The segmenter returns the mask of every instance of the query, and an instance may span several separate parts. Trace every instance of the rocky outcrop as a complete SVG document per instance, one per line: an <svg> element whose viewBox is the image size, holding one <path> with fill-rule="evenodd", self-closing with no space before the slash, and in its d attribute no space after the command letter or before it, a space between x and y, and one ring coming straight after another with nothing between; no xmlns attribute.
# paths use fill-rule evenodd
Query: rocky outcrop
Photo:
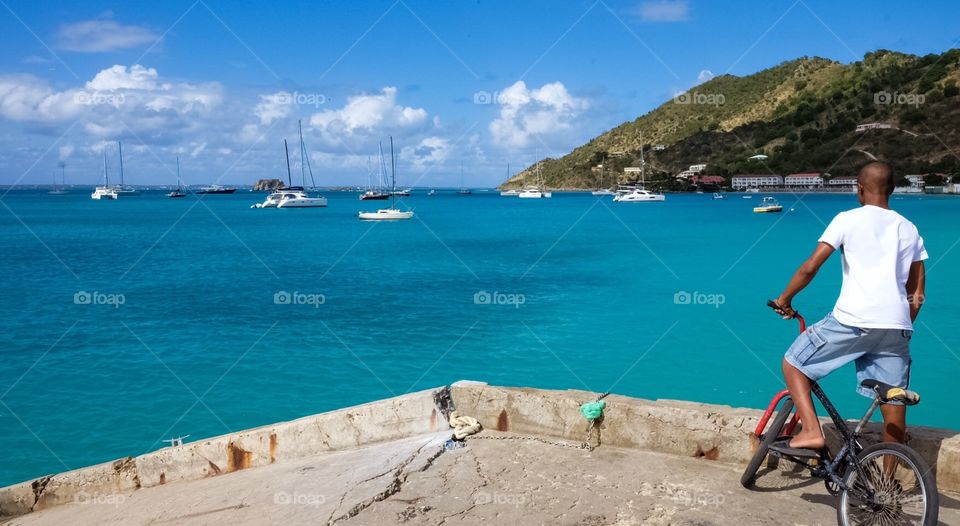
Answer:
<svg viewBox="0 0 960 526"><path fill-rule="evenodd" d="M253 191L272 191L283 188L287 185L281 180L279 179L259 179L253 187Z"/></svg>

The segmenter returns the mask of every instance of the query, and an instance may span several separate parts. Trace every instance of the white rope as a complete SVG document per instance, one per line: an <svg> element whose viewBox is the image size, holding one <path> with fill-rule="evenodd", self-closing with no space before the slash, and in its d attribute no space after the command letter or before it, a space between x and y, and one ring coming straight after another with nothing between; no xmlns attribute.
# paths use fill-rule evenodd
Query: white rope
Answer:
<svg viewBox="0 0 960 526"><path fill-rule="evenodd" d="M449 423L454 430L453 435L456 440L462 440L468 436L478 433L481 429L481 426L479 422L476 418L468 416L460 416L456 411L450 412Z"/></svg>

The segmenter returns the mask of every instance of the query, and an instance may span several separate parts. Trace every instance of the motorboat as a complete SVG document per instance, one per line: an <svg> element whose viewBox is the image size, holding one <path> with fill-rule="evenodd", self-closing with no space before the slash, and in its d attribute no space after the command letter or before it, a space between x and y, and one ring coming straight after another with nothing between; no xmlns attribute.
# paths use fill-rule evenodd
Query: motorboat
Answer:
<svg viewBox="0 0 960 526"><path fill-rule="evenodd" d="M783 208L774 197L766 196L768 197L764 197L760 205L753 208L753 212L758 213L775 213L782 212Z"/></svg>
<svg viewBox="0 0 960 526"><path fill-rule="evenodd" d="M530 186L532 187L527 187L520 191L517 195L520 198L525 199L552 198L552 192L546 191L536 186Z"/></svg>
<svg viewBox="0 0 960 526"><path fill-rule="evenodd" d="M591 192L592 195L597 196L611 196L616 195L616 192L611 189L599 189Z"/></svg>
<svg viewBox="0 0 960 526"><path fill-rule="evenodd" d="M502 191L500 192L500 196L511 197L515 197L519 195L520 191L521 190L511 189L512 190L508 190Z"/></svg>
<svg viewBox="0 0 960 526"><path fill-rule="evenodd" d="M220 194L233 194L236 190L236 188L226 187L216 184L211 184L213 185L203 186L195 192L198 194L211 194L215 195Z"/></svg>
<svg viewBox="0 0 960 526"><path fill-rule="evenodd" d="M714 192L712 198L712 199L717 200L721 200L726 198L727 197L723 194L719 192Z"/></svg>
<svg viewBox="0 0 960 526"><path fill-rule="evenodd" d="M323 196L312 197L305 190L299 187L293 187L277 192L281 195L277 199L276 208L301 208L326 207L328 204L327 198Z"/></svg>

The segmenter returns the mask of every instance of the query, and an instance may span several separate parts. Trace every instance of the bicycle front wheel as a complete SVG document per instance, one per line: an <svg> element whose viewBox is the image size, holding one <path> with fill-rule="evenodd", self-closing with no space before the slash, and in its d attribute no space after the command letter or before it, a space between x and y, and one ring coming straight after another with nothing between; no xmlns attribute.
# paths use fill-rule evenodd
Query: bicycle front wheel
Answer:
<svg viewBox="0 0 960 526"><path fill-rule="evenodd" d="M792 399L788 397L783 403L780 409L769 425L765 433L759 437L758 448L741 477L741 485L748 489L752 487L756 481L757 473L763 463L768 458L769 447L780 435L788 419L791 415L794 408L794 404Z"/></svg>
<svg viewBox="0 0 960 526"><path fill-rule="evenodd" d="M898 443L878 443L865 448L858 457L857 462L862 468L862 474L852 462L843 478L847 489L842 491L838 507L838 523L842 526L851 526L885 524L934 526L938 523L939 499L932 471L925 462L913 449Z"/></svg>

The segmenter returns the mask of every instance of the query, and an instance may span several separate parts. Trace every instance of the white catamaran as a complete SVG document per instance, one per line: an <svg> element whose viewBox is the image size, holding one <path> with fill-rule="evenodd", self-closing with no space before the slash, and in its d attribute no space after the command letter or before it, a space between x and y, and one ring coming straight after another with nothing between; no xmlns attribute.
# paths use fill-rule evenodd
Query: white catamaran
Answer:
<svg viewBox="0 0 960 526"><path fill-rule="evenodd" d="M627 185L619 187L617 192L613 199L616 202L660 202L665 201L665 195L661 193L657 193L651 192L645 189L645 162L643 154L643 150L642 131L640 134L640 142L641 146L640 151L641 183L639 186L633 185Z"/></svg>
<svg viewBox="0 0 960 526"><path fill-rule="evenodd" d="M96 187L94 191L91 195L91 198L95 200L115 200L118 198L118 194L114 188L109 185L108 169L107 164L106 150L105 148L103 153L104 161L104 185Z"/></svg>

